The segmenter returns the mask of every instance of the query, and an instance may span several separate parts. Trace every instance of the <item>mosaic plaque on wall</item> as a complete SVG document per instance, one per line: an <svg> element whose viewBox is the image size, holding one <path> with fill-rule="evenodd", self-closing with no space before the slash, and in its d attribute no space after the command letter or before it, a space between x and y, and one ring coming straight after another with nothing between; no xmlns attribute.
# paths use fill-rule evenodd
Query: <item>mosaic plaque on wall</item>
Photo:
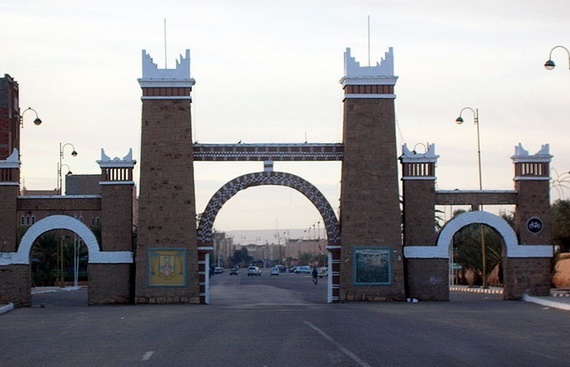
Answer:
<svg viewBox="0 0 570 367"><path fill-rule="evenodd" d="M355 247L353 252L354 268L354 285L391 285L392 281L391 256L392 249L385 247Z"/></svg>
<svg viewBox="0 0 570 367"><path fill-rule="evenodd" d="M186 249L148 249L148 278L149 286L166 286L181 287L186 286Z"/></svg>

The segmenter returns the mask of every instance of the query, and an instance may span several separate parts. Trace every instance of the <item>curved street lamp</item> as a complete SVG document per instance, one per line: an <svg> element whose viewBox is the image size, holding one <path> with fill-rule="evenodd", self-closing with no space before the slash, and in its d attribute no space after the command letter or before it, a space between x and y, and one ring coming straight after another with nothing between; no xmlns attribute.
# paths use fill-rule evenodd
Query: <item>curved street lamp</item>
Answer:
<svg viewBox="0 0 570 367"><path fill-rule="evenodd" d="M23 128L24 125L23 124L24 120L23 119L26 112L30 111L34 112L35 116L34 123L37 127L38 126L42 123L42 121L38 116L37 112L33 109L30 107L29 107L23 111L21 115L19 115L19 122L21 127Z"/></svg>
<svg viewBox="0 0 570 367"><path fill-rule="evenodd" d="M478 162L479 184L479 190L482 190L482 170L481 157L480 138L479 121L478 108L474 109L470 107L464 107L460 112L459 117L455 120L457 124L461 124L465 121L462 117L463 111L467 110L471 111L474 115L474 122L477 128L477 146ZM483 289L488 288L487 283L486 260L486 251L484 231L483 224L480 224L481 249L482 255L482 285ZM480 209L482 211L482 205Z"/></svg>
<svg viewBox="0 0 570 367"><path fill-rule="evenodd" d="M552 59L552 54L555 49L560 48L564 49L568 55L569 67L570 70L570 51L565 47L560 45L556 45L558 46L553 47L550 52L549 55L549 59L545 62L544 67L548 70L552 70L554 69L556 65Z"/></svg>
<svg viewBox="0 0 570 367"><path fill-rule="evenodd" d="M78 154L73 145L74 144L68 143L64 143L66 144L59 143L59 160L57 169L58 179L58 188L57 188L60 195L62 195L62 174L61 170L63 165L62 162L63 157L64 159L64 151L66 146L70 146L72 150L71 154L74 158ZM71 170L70 172L67 174L71 174ZM66 165L68 168L69 170L69 166Z"/></svg>

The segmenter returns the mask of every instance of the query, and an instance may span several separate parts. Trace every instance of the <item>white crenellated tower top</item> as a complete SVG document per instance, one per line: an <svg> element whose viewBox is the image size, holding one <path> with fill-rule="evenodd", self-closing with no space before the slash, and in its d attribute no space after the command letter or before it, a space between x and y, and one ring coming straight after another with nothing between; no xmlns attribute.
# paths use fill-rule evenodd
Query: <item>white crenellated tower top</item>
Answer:
<svg viewBox="0 0 570 367"><path fill-rule="evenodd" d="M394 75L394 64L393 49L391 46L388 52L386 52L384 58L374 66L361 66L359 62L351 55L351 49L347 47L344 55L344 76L340 81L343 86L348 85L395 85L398 77Z"/></svg>
<svg viewBox="0 0 570 367"><path fill-rule="evenodd" d="M142 78L138 79L140 86L144 88L147 87L191 87L195 84L195 80L190 75L190 51L188 48L185 52L185 56L180 55L180 58L176 62L176 67L173 69L159 69L157 64L153 60L149 53L146 52L146 50L142 50Z"/></svg>

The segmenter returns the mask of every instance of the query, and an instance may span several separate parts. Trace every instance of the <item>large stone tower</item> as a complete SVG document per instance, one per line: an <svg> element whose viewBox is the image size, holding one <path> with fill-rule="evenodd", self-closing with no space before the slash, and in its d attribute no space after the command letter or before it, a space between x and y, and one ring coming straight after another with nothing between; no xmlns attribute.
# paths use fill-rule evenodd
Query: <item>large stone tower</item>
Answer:
<svg viewBox="0 0 570 367"><path fill-rule="evenodd" d="M142 92L141 162L140 173L139 220L136 256L136 280L135 303L200 303L200 286L199 282L194 179L193 168L193 150L191 124L191 91L195 81L190 76L190 52L186 49L186 54L178 60L175 69L159 69L147 52L143 51L143 75L139 82Z"/></svg>
<svg viewBox="0 0 570 367"><path fill-rule="evenodd" d="M381 62L374 66L362 66L351 56L349 48L345 53L345 73L341 81L344 91L344 116L343 137L344 153L342 167L341 210L341 245L339 301L378 301L401 300L405 298L398 182L398 165L395 127L394 86L398 78L393 73L393 55L391 47Z"/></svg>

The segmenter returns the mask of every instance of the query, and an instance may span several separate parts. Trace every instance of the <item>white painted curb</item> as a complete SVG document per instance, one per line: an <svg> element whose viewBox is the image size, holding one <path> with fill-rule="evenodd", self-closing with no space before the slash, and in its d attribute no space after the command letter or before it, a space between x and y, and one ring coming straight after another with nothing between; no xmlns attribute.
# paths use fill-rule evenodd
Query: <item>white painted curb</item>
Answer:
<svg viewBox="0 0 570 367"><path fill-rule="evenodd" d="M0 306L0 314L1 314L5 313L14 309L14 307L13 303L11 303L6 305Z"/></svg>
<svg viewBox="0 0 570 367"><path fill-rule="evenodd" d="M563 310L570 311L570 304L559 302L537 297L529 296L525 294L522 299L524 300L522 301L534 303L548 307L555 308Z"/></svg>

